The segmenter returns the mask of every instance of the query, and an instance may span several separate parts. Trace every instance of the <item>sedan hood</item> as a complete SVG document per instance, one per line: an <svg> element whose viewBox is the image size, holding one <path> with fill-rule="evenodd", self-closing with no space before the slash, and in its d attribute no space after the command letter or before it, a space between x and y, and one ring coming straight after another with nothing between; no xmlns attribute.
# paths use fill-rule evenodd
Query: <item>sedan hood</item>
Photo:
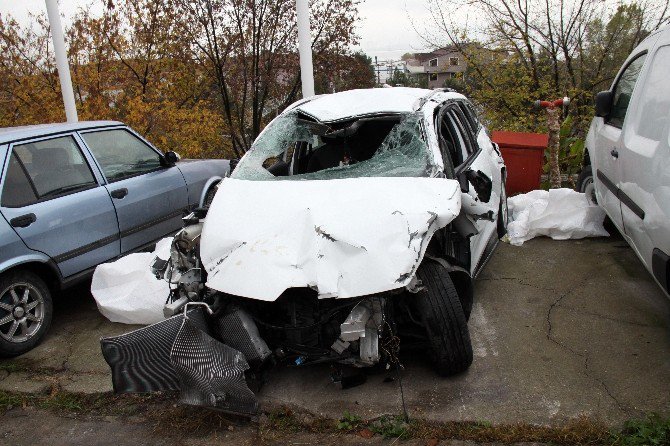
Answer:
<svg viewBox="0 0 670 446"><path fill-rule="evenodd" d="M304 181L252 181L227 178L221 184L205 220L200 247L203 264L208 274L207 287L226 293L266 301L275 301L287 288L308 287L316 290L320 297L350 298L404 287L411 281L423 257L427 245L435 231L449 224L460 212L461 198L458 181L439 178L398 178L394 177Z"/></svg>

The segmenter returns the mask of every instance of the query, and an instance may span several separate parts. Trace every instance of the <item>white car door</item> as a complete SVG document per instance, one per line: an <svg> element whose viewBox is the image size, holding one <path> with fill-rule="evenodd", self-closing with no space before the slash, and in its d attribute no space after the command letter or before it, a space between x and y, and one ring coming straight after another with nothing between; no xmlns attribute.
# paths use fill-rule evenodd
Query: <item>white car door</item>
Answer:
<svg viewBox="0 0 670 446"><path fill-rule="evenodd" d="M666 38L668 45L661 46L648 56L648 69L640 76L639 86L633 98L623 130L623 142L619 158L621 173L620 192L622 220L627 238L647 268L656 278L664 289L668 292L668 257L670 250L670 85L667 78L670 71L670 38Z"/></svg>
<svg viewBox="0 0 670 446"><path fill-rule="evenodd" d="M480 146L476 133L480 129L474 130L463 110L458 103L452 102L444 106L438 113L438 133L442 150L447 158L445 165L450 164L455 167L454 177L464 176L467 170L471 170L491 182L491 193L489 197L480 197L471 181L467 181L467 192L462 192L462 208L474 224L478 233L470 238L470 248L471 258L470 273L475 274L484 254L494 248L489 245L497 240L497 217L500 203L501 175L499 168L491 157L492 145Z"/></svg>
<svg viewBox="0 0 670 446"><path fill-rule="evenodd" d="M596 168L593 174L598 204L604 208L611 219L622 233L624 231L619 194L619 189L621 181L621 169L619 158L623 145L622 130L630 101L639 75L646 59L646 52L640 52L632 58L620 73L613 88L613 101L611 111L606 118L595 118L595 135L592 165Z"/></svg>

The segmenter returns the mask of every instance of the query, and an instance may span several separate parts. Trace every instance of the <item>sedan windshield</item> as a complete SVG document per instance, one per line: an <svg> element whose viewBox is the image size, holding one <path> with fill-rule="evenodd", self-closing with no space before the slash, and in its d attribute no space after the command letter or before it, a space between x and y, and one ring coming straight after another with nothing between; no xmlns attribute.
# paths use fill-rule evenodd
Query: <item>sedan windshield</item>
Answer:
<svg viewBox="0 0 670 446"><path fill-rule="evenodd" d="M439 170L423 137L419 114L394 114L359 118L327 124L318 123L294 110L273 120L256 140L249 151L242 159L232 174L233 178L252 180L307 180L338 179L358 177L431 177Z"/></svg>

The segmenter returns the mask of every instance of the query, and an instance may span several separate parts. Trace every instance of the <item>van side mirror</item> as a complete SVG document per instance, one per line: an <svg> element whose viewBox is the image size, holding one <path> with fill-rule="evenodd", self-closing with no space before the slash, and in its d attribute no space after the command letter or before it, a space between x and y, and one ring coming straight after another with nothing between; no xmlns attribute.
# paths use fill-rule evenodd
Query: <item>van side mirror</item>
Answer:
<svg viewBox="0 0 670 446"><path fill-rule="evenodd" d="M179 161L180 157L176 152L172 151L167 151L164 156L165 162L169 165L173 165Z"/></svg>
<svg viewBox="0 0 670 446"><path fill-rule="evenodd" d="M610 113L612 108L613 100L613 91L601 91L596 95L595 102L595 116L600 117L606 118Z"/></svg>

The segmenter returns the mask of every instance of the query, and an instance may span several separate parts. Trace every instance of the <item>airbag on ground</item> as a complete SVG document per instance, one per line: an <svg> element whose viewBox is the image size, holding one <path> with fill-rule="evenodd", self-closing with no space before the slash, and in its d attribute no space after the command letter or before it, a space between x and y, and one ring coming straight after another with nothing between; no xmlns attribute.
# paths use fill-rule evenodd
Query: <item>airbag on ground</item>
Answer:
<svg viewBox="0 0 670 446"><path fill-rule="evenodd" d="M508 234L511 245L521 245L526 241L541 235L548 236L555 240L576 239L609 235L603 226L605 211L597 205L590 203L585 194L577 192L571 189L561 188L562 189L538 190L508 198L508 205L510 222L508 226Z"/></svg>
<svg viewBox="0 0 670 446"><path fill-rule="evenodd" d="M91 286L91 292L101 313L111 321L129 324L151 324L164 320L163 307L169 294L169 284L164 280L159 280L152 274L150 266L157 256L163 259L169 259L172 238L165 238L158 242L153 253L135 253L127 255L113 262L101 264L94 271Z"/></svg>

